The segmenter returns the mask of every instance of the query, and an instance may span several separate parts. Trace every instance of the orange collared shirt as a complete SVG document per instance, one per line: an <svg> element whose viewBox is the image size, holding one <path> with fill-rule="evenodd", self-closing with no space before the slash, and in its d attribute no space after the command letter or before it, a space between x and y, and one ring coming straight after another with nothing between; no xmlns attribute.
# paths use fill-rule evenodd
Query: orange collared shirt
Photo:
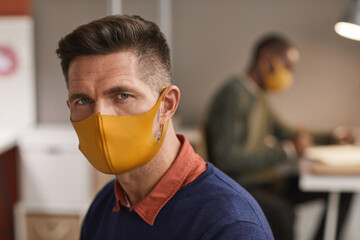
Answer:
<svg viewBox="0 0 360 240"><path fill-rule="evenodd" d="M205 161L198 155L194 151L187 139L182 135L177 135L177 136L181 143L181 148L177 157L169 168L152 190L145 198L136 204L130 207L130 211L134 211L147 223L152 226L154 223L156 217L164 205L182 188L194 180L206 170L207 166ZM115 181L115 185L114 188L117 205L113 208L113 211L120 211L121 207L128 206L128 202L123 190L118 181Z"/></svg>

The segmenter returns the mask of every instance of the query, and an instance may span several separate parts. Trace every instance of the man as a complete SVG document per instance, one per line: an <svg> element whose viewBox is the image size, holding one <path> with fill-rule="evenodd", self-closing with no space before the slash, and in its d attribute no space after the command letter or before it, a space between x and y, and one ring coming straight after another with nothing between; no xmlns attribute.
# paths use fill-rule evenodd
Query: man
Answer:
<svg viewBox="0 0 360 240"><path fill-rule="evenodd" d="M169 48L163 35L155 24L136 16L109 16L81 26L60 40L57 51L68 88L69 96L67 103L70 109L70 118L79 138L79 148L93 166L100 171L115 175L117 179L105 186L96 197L87 213L82 226L81 239L92 240L105 239L273 239L271 231L260 208L252 197L243 189L211 164L204 161L196 154L184 136L176 135L171 120L179 103L180 93L179 89L171 83L171 74Z"/></svg>
<svg viewBox="0 0 360 240"><path fill-rule="evenodd" d="M351 135L335 136L329 133L309 134L305 128L294 128L285 124L273 111L266 98L266 93L276 93L284 91L290 87L293 81L292 72L299 58L299 52L289 41L278 35L269 35L261 39L254 49L253 56L246 72L241 76L232 77L217 93L210 107L206 125L207 146L209 160L231 177L244 186L255 198L263 209L271 225L275 239L293 239L294 205L303 202L317 198L326 199L326 194L306 194L299 191L297 178L292 176L283 178L278 174L278 166L285 163L294 163L298 157L303 155L305 149L314 142L318 144L328 144L343 140L351 141Z"/></svg>

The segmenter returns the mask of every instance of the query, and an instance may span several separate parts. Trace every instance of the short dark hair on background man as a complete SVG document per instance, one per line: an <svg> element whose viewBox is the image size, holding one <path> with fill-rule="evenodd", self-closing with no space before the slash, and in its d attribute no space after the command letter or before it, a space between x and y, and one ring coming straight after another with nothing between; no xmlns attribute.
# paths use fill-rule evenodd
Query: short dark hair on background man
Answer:
<svg viewBox="0 0 360 240"><path fill-rule="evenodd" d="M168 45L164 36L157 25L138 16L118 15L113 15L82 25L61 39L56 52L61 61L62 70L65 77L67 88L69 84L68 74L71 61L78 56L100 55L104 55L112 53L128 51L134 53L137 57L139 78L149 84L155 92L160 92L160 90L171 83L171 74L170 53Z"/></svg>
<svg viewBox="0 0 360 240"><path fill-rule="evenodd" d="M282 36L278 34L268 34L264 36L255 44L255 45L253 49L252 62L252 64L255 64L259 60L261 52L265 49L270 48L274 50L277 54L282 54L287 50L292 47L295 47L289 40Z"/></svg>

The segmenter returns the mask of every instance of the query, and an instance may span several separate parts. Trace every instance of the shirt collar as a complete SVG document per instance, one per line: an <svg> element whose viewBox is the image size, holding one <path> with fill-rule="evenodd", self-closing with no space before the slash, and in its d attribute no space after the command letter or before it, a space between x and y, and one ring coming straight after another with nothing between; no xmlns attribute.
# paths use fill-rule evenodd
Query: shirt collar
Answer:
<svg viewBox="0 0 360 240"><path fill-rule="evenodd" d="M194 151L187 139L182 135L177 135L177 136L181 143L181 147L178 155L170 167L155 186L151 192L142 200L138 203L130 207L130 211L134 211L147 223L153 227L155 219L162 208L175 194L178 191L183 187L197 178L202 173L206 170L207 166L204 160L198 155ZM123 207L127 206L129 202L127 200L123 190L118 181L115 181L114 192L115 190L116 204L112 211L120 211L122 206Z"/></svg>
<svg viewBox="0 0 360 240"><path fill-rule="evenodd" d="M242 74L242 81L241 81L245 87L254 97L261 92L261 89L255 82L248 74Z"/></svg>

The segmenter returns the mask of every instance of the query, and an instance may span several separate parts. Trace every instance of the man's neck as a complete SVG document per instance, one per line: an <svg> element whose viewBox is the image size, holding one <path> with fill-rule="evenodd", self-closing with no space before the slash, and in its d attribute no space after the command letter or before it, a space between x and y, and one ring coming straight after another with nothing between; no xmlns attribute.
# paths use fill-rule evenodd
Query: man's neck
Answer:
<svg viewBox="0 0 360 240"><path fill-rule="evenodd" d="M120 184L130 201L132 205L136 204L146 197L146 196L153 188L169 168L173 162L176 158L181 146L181 144L176 135L171 123L170 121L168 128L164 141L159 151L155 157L148 163L135 169L125 173L116 176L117 180Z"/></svg>
<svg viewBox="0 0 360 240"><path fill-rule="evenodd" d="M261 79L260 73L259 70L254 67L250 67L246 72L246 74L249 80L253 82L253 84L255 84L259 89L263 90L263 85Z"/></svg>

